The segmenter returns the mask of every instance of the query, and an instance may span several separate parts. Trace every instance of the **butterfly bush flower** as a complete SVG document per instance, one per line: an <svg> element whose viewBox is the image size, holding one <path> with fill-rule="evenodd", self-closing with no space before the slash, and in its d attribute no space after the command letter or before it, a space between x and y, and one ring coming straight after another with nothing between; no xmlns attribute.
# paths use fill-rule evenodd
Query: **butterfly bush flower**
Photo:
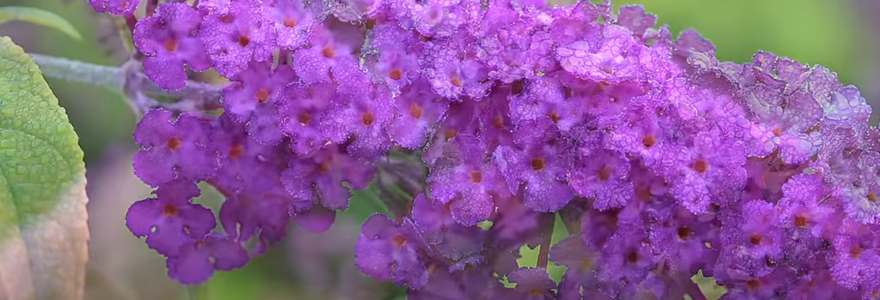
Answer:
<svg viewBox="0 0 880 300"><path fill-rule="evenodd" d="M129 16L134 14L134 13L141 1L139 0L89 0L89 2L96 12L103 13L107 13L115 15L125 15Z"/></svg>
<svg viewBox="0 0 880 300"><path fill-rule="evenodd" d="M455 219L463 224L474 225L489 218L495 209L495 198L510 195L509 189L506 185L499 169L493 162L484 160L485 147L476 137L463 135L456 137L445 146L444 159L436 163L427 179L427 183L431 186L430 193L433 200L447 205Z"/></svg>
<svg viewBox="0 0 880 300"><path fill-rule="evenodd" d="M361 270L375 278L387 280L393 279L395 283L416 288L423 286L427 281L428 273L424 262L419 259L421 245L418 235L411 222L396 224L384 215L373 215L365 223L357 244L356 263Z"/></svg>
<svg viewBox="0 0 880 300"><path fill-rule="evenodd" d="M320 21L320 16L317 11L303 0L294 0L292 1L276 1L275 5L269 8L270 19L274 20L275 28L277 35L277 46L284 49L295 49L304 46L308 39L309 34L313 26Z"/></svg>
<svg viewBox="0 0 880 300"><path fill-rule="evenodd" d="M192 114L182 114L174 120L173 112L159 109L150 111L145 114L135 130L134 135L135 142L144 149L135 155L134 162L135 174L148 184L152 186L157 186L174 179L205 180L217 169L216 152L212 151L209 144L212 128L207 120Z"/></svg>
<svg viewBox="0 0 880 300"><path fill-rule="evenodd" d="M184 88L187 78L185 64L195 71L205 71L211 67L210 61L205 53L201 40L197 36L201 23L201 17L195 9L183 3L172 3L160 7L155 14L138 22L134 31L134 40L139 50L148 57L144 60L144 70L148 77L159 86L165 89L174 90Z"/></svg>
<svg viewBox="0 0 880 300"><path fill-rule="evenodd" d="M132 232L139 237L146 236L148 245L161 254L170 255L178 254L183 246L191 239L200 239L209 233L216 225L212 211L201 205L192 203L189 200L200 195L199 189L193 182L186 180L177 180L165 184L154 192L156 197L145 199L135 203L128 212L127 225Z"/></svg>
<svg viewBox="0 0 880 300"><path fill-rule="evenodd" d="M166 259L169 275L184 284L200 284L218 270L237 269L285 237L291 223L316 232L326 231L353 200L352 191L375 184L392 214L374 214L364 223L353 253L357 267L370 277L406 286L409 299L705 299L691 277L700 272L728 290L723 299L876 299L880 291L880 132L868 123L872 112L857 88L841 84L833 71L761 51L745 64L718 61L713 44L691 29L676 36L641 6L624 6L613 12L611 2L580 1L570 6L548 6L542 1L522 0L288 1L202 0L195 7L176 1L161 1L155 13L136 20L134 36L147 76L163 89L178 89L186 84L188 70L216 70L224 79L221 111L179 113L157 108L146 113L133 134L141 149L134 157L135 175L157 189L152 197L134 203L126 216L128 228ZM197 182L216 189L225 199L217 215L191 200L200 195ZM90 1L97 11L131 15L138 1ZM536 264L519 265L523 247L540 248ZM557 216L570 235L554 245L551 241ZM547 275L549 260L567 268L559 283Z"/></svg>
<svg viewBox="0 0 880 300"><path fill-rule="evenodd" d="M247 68L252 60L259 62L270 60L276 45L276 33L269 19L267 11L262 1L232 0L226 9L213 10L203 17L199 37L202 41L216 71L228 78L232 77Z"/></svg>

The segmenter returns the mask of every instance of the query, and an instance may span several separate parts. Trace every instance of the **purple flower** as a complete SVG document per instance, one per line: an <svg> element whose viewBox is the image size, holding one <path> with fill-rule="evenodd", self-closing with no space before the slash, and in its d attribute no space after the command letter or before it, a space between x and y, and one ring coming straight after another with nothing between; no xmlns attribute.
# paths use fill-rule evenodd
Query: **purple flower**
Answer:
<svg viewBox="0 0 880 300"><path fill-rule="evenodd" d="M356 264L363 272L379 280L392 280L399 285L406 285L412 289L417 289L425 285L428 280L428 271L426 266L419 258L419 252L422 247L422 242L409 221L399 224L395 223L384 215L374 214L364 223L362 232L358 239L355 256Z"/></svg>
<svg viewBox="0 0 880 300"><path fill-rule="evenodd" d="M618 293L628 285L640 282L648 275L648 271L654 268L657 263L657 258L642 240L648 236L645 228L640 228L641 224L628 224L619 229L606 243L600 254L602 258L599 262L597 267L599 280L608 285L606 293Z"/></svg>
<svg viewBox="0 0 880 300"><path fill-rule="evenodd" d="M249 261L249 257L246 251L237 241L218 235L213 234L206 237L202 240L193 241L184 246L179 255L169 257L166 264L169 276L182 284L189 285L195 285L200 284L208 280L215 270L228 271L242 267Z"/></svg>
<svg viewBox="0 0 880 300"><path fill-rule="evenodd" d="M582 159L577 168L569 174L567 180L572 189L581 197L597 199L593 204L596 209L603 210L622 207L634 196L634 189L629 177L630 165L623 154L615 151L601 149Z"/></svg>
<svg viewBox="0 0 880 300"><path fill-rule="evenodd" d="M275 129L281 125L282 120L277 108L284 89L293 79L294 75L292 69L284 65L271 69L271 63L252 61L248 68L231 78L232 82L223 89L223 105L226 115L231 119L246 124L246 129L253 139L262 144L275 146L280 143L284 137L282 133Z"/></svg>
<svg viewBox="0 0 880 300"><path fill-rule="evenodd" d="M474 14L480 10L480 2L473 0L455 0L433 1L403 0L398 2L390 2L392 10L396 13L396 16L401 26L408 29L414 29L419 33L426 36L435 36L439 37L453 35L463 25L474 17Z"/></svg>
<svg viewBox="0 0 880 300"><path fill-rule="evenodd" d="M395 117L387 130L392 141L398 146L409 149L415 149L424 146L427 140L429 132L434 124L446 114L449 105L447 101L430 93L430 88L424 81L420 80L404 88L401 92L394 100L394 113Z"/></svg>
<svg viewBox="0 0 880 300"><path fill-rule="evenodd" d="M510 283L516 283L514 297L506 299L555 299L555 293L551 290L556 288L556 284L548 275L546 270L542 268L522 268L514 271L507 276Z"/></svg>
<svg viewBox="0 0 880 300"><path fill-rule="evenodd" d="M103 13L107 13L117 15L125 15L130 16L134 14L137 8L140 3L140 0L89 0L89 2L96 12Z"/></svg>
<svg viewBox="0 0 880 300"><path fill-rule="evenodd" d="M482 260L485 235L480 228L472 226L468 227L461 226L453 218L451 207L442 203L433 203L423 194L419 194L413 201L412 214L412 220L418 232L427 244L444 256L453 264L450 268L457 268L460 264Z"/></svg>
<svg viewBox="0 0 880 300"><path fill-rule="evenodd" d="M242 71L232 78L232 83L223 89L223 104L226 114L236 121L243 123L261 117L258 113L268 112L257 108L264 106L275 106L282 91L293 79L294 75L293 70L286 66L279 66L273 70L270 62L254 62L250 63L248 68Z"/></svg>
<svg viewBox="0 0 880 300"><path fill-rule="evenodd" d="M858 165L861 175L858 181L844 188L841 197L844 202L846 214L851 218L860 222L870 224L875 224L880 223L880 153L874 152L866 152L861 155Z"/></svg>
<svg viewBox="0 0 880 300"><path fill-rule="evenodd" d="M752 120L758 124L752 129L752 136L760 142L759 147L749 152L758 155L766 155L778 148L783 161L790 164L803 162L816 153L822 143L817 132L811 130L818 122L822 116L821 108L813 97L802 91L796 91L789 95L784 95L780 89L763 84L759 84L743 91L745 103L752 115Z"/></svg>
<svg viewBox="0 0 880 300"><path fill-rule="evenodd" d="M737 274L735 278L722 284L729 290L721 299L728 300L748 300L771 299L785 297L786 291L790 288L789 283L793 278L794 273L783 270L781 270L765 276L752 276L748 274Z"/></svg>
<svg viewBox="0 0 880 300"><path fill-rule="evenodd" d="M358 41L363 41L363 37L355 26L337 28L339 35L325 24L316 24L311 30L308 46L295 51L293 58L293 66L297 73L304 83L329 82L335 78L337 83L346 82L342 78L352 74L339 74L331 72L337 64L351 64L357 62L356 52L360 51ZM362 75L359 71L357 75Z"/></svg>
<svg viewBox="0 0 880 300"><path fill-rule="evenodd" d="M746 170L742 167L746 161L743 148L722 139L715 138L715 132L696 137L694 141L695 149L685 149L679 148L670 150L678 153L671 163L675 165L677 169L668 175L674 179L670 192L687 208L695 213L701 213L706 211L712 199L736 199L736 193L745 186L747 175ZM661 164L667 164L666 158L661 158ZM723 147L719 145L728 145Z"/></svg>
<svg viewBox="0 0 880 300"><path fill-rule="evenodd" d="M601 38L592 43L588 40L575 41L566 45L560 45L556 50L556 56L563 69L580 78L615 84L627 80L638 80L641 72L640 63L642 52L648 50L637 45L631 32L623 26L609 25L601 33Z"/></svg>
<svg viewBox="0 0 880 300"><path fill-rule="evenodd" d="M214 69L224 77L231 78L247 68L252 60L260 62L270 60L276 44L276 34L261 2L235 0L230 3L227 13L223 10L213 11L204 17L198 37L204 42L205 48L213 63Z"/></svg>
<svg viewBox="0 0 880 300"><path fill-rule="evenodd" d="M368 68L376 80L385 83L391 90L396 92L418 78L419 76L418 51L420 50L417 38L412 31L408 31L392 23L383 23L370 30L368 42L364 47L369 47L374 52L367 57Z"/></svg>
<svg viewBox="0 0 880 300"><path fill-rule="evenodd" d="M679 38L675 42L674 47L674 54L687 59L692 52L703 53L714 53L716 49L714 45L708 40L703 37L700 33L693 29L688 29L683 31L679 34Z"/></svg>
<svg viewBox="0 0 880 300"><path fill-rule="evenodd" d="M204 14L221 15L226 15L229 11L230 6L233 0L200 0L197 5L198 10Z"/></svg>
<svg viewBox="0 0 880 300"><path fill-rule="evenodd" d="M722 229L722 237L728 245L741 248L740 251L753 258L758 258L762 260L766 257L773 259L778 259L782 258L783 242L783 232L779 229L780 221L779 208L771 203L768 203L761 200L753 200L743 204L741 219L734 223L730 224L731 228L726 226Z"/></svg>
<svg viewBox="0 0 880 300"><path fill-rule="evenodd" d="M201 21L201 17L195 9L183 3L168 3L159 6L155 14L139 21L134 30L134 42L140 52L147 56L144 62L144 70L147 76L160 87L171 90L181 89L185 86L187 78L185 64L197 71L205 71L211 67L210 61L205 53L202 43L197 36Z"/></svg>
<svg viewBox="0 0 880 300"><path fill-rule="evenodd" d="M833 250L829 258L833 279L840 285L851 290L865 290L866 287L877 288L876 283L877 268L880 267L880 252L878 248L880 241L876 232L876 228L872 228L850 221L842 225L838 236L834 237Z"/></svg>
<svg viewBox="0 0 880 300"><path fill-rule="evenodd" d="M625 117L626 107L630 105L641 96L645 95L647 90L646 86L639 83L630 82L612 85L605 83L579 79L573 76L569 75L560 77L563 83L568 89L564 90L568 98L582 107L587 124L593 127L606 128L613 128L617 124L622 123L621 119Z"/></svg>
<svg viewBox="0 0 880 300"><path fill-rule="evenodd" d="M655 107L651 105L632 105L627 110L623 119L625 126L619 126L612 128L610 134L604 138L606 144L610 148L633 154L648 162L658 161L664 157L669 156L669 152L683 137L677 133L682 131L683 123L676 115L659 117L658 112L662 114L668 109L662 106ZM591 147L596 147L592 144L587 145Z"/></svg>
<svg viewBox="0 0 880 300"><path fill-rule="evenodd" d="M542 11L527 9L523 16L509 23L494 29L492 33L481 39L477 57L490 68L489 77L505 83L510 83L516 80L525 78L531 79L551 70L558 65L553 57L554 44L550 35L543 26L551 22L552 18Z"/></svg>
<svg viewBox="0 0 880 300"><path fill-rule="evenodd" d="M407 299L418 300L451 299L465 299L469 298L484 299L505 299L506 291L497 278L493 276L491 268L485 267L473 267L451 272L447 272L443 270L443 266L438 264L433 264L429 266L430 279L426 285L416 290L410 289L407 292Z"/></svg>
<svg viewBox="0 0 880 300"><path fill-rule="evenodd" d="M597 251L587 248L583 240L577 236L571 236L564 239L552 247L549 254L549 258L557 264L568 267L558 287L558 293L559 299L567 300L594 299L605 299L599 288L600 283L595 272L597 255Z"/></svg>
<svg viewBox="0 0 880 300"><path fill-rule="evenodd" d="M141 149L134 158L135 174L158 191L131 207L126 222L132 232L168 258L169 276L189 285L205 281L214 271L238 268L285 236L290 220L316 233L329 229L356 189L365 189L375 176L394 218L375 214L364 223L355 254L357 267L372 277L408 286L410 299L660 299L703 298L691 277L700 271L729 290L724 299L871 299L880 293L880 203L880 131L869 126L871 109L855 87L842 85L832 71L761 51L747 64L719 61L712 44L694 31L685 31L675 40L668 26L655 27L657 18L638 6L624 6L614 15L610 1L551 7L540 0L373 0L291 1L201 0L197 11L184 3L163 3L155 14L137 21L125 5L137 2L91 2L97 10L128 14L148 77L165 89L181 88L187 81L186 65L197 72L213 66L229 83L223 87L223 112L175 113L161 109L149 111L134 132ZM216 233L212 211L191 202L203 180L226 197L218 214L223 234ZM517 262L522 246L542 247L537 268L521 268ZM546 251L557 212L570 236ZM568 269L557 285L543 268L549 258Z"/></svg>
<svg viewBox="0 0 880 300"><path fill-rule="evenodd" d="M512 93L512 88L509 92L506 87L502 86L491 92L486 100L476 103L477 107L480 111L478 116L479 126L476 134L483 139L489 149L495 149L500 145L510 145L514 143L513 138L513 133L515 126L511 117L510 110L510 105L507 100Z"/></svg>
<svg viewBox="0 0 880 300"><path fill-rule="evenodd" d="M497 215L493 220L492 231L493 237L498 245L502 248L511 244L515 244L517 248L523 241L535 236L539 233L541 219L542 215L527 207L522 203L522 199L518 197L510 197L497 204Z"/></svg>
<svg viewBox="0 0 880 300"><path fill-rule="evenodd" d="M161 185L154 193L155 197L142 200L135 203L130 207L126 215L126 225L136 237L146 237L147 245L161 254L168 256L178 255L186 244L203 238L215 228L216 222L211 210L201 205L191 203L190 199L200 195L200 191L194 182L185 180L175 180Z"/></svg>
<svg viewBox="0 0 880 300"><path fill-rule="evenodd" d="M510 194L498 169L494 163L485 158L486 154L485 145L473 136L458 136L445 145L444 158L431 167L427 181L430 186L430 194L432 199L448 206L454 219L463 225L472 226L481 221L487 220L495 210L495 200Z"/></svg>
<svg viewBox="0 0 880 300"><path fill-rule="evenodd" d="M423 161L429 166L434 165L439 158L442 157L445 151L445 145L455 137L461 135L476 135L481 124L478 118L481 111L479 104L473 101L451 102L446 116L436 126L423 155ZM504 119L502 118L502 126Z"/></svg>
<svg viewBox="0 0 880 300"><path fill-rule="evenodd" d="M375 90L367 90L365 94L349 95L338 95L338 99L328 109L326 115L329 117L322 120L323 134L329 141L336 143L343 143L348 141L347 150L356 158L374 161L390 149L391 141L386 129L393 119L391 97L387 91Z"/></svg>
<svg viewBox="0 0 880 300"><path fill-rule="evenodd" d="M524 201L527 206L538 211L547 212L559 211L573 196L573 192L563 180L564 168L563 161L559 155L563 153L560 148L561 141L554 135L558 134L550 119L541 119L537 121L524 124L517 128L517 146L499 146L494 153L494 161L505 178L511 193L518 193L521 182L524 186Z"/></svg>
<svg viewBox="0 0 880 300"><path fill-rule="evenodd" d="M322 206L313 206L310 208L305 208L299 207L296 203L290 207L289 214L296 222L300 226L312 232L319 233L326 231L333 225L336 215L335 211L326 208Z"/></svg>
<svg viewBox="0 0 880 300"><path fill-rule="evenodd" d="M181 114L176 120L172 120L173 113L163 109L154 109L147 112L140 121L134 133L135 142L143 148L134 155L134 172L142 181L154 187L174 179L205 180L217 169L217 154L211 149L209 140L211 129L210 124L204 119L188 113Z"/></svg>
<svg viewBox="0 0 880 300"><path fill-rule="evenodd" d="M246 133L245 125L233 121L226 113L214 122L212 142L212 146L218 153L220 166L210 180L214 185L223 189L226 194L262 192L277 185L278 180L249 180L252 178L280 173L279 164L285 163L281 153L282 147L276 146L265 146Z"/></svg>
<svg viewBox="0 0 880 300"><path fill-rule="evenodd" d="M333 15L332 16L341 20L339 21L356 23L364 21L365 18L372 17L380 13L385 13L386 4L385 1L379 0L331 0L325 3L326 8L322 8Z"/></svg>
<svg viewBox="0 0 880 300"><path fill-rule="evenodd" d="M539 78L534 80L514 82L512 86L510 101L510 116L516 124L524 121L547 117L551 119L562 132L568 131L580 122L585 112L580 101L572 97L570 88L566 87L558 80L554 78Z"/></svg>
<svg viewBox="0 0 880 300"><path fill-rule="evenodd" d="M834 282L826 266L822 265L811 266L814 270L807 275L800 277L791 289L789 297L797 299L822 300L835 299L835 295L841 298L856 298L857 296L841 287Z"/></svg>
<svg viewBox="0 0 880 300"><path fill-rule="evenodd" d="M474 98L482 98L488 91L492 81L487 81L488 71L484 65L476 59L473 53L469 53L464 46L474 41L461 40L450 37L425 42L421 64L425 69L423 73L433 88L434 92L443 97L455 99L465 95Z"/></svg>
<svg viewBox="0 0 880 300"><path fill-rule="evenodd" d="M647 30L655 25L657 18L655 15L645 12L644 7L639 5L627 5L620 7L618 16L617 17L617 24L627 27L636 37L640 37L644 36Z"/></svg>
<svg viewBox="0 0 880 300"><path fill-rule="evenodd" d="M649 234L655 251L665 257L667 266L671 271L686 274L695 274L698 270L707 268L707 262L713 261L717 255L717 250L707 247L706 243L717 243L715 236L716 228L705 222L701 222L699 217L682 208L678 208L670 220L661 225L657 225Z"/></svg>
<svg viewBox="0 0 880 300"><path fill-rule="evenodd" d="M252 236L259 235L260 247L254 252L258 254L267 250L269 245L282 239L286 234L286 229L291 217L287 211L291 203L290 198L283 189L277 187L262 193L245 194L241 193L231 197L227 197L219 213L220 221L230 238L242 242L248 241Z"/></svg>
<svg viewBox="0 0 880 300"><path fill-rule="evenodd" d="M276 41L279 47L287 49L294 49L299 48L305 45L312 27L316 25L320 20L311 7L307 7L306 1L302 0L295 0L291 1L277 1L270 12L270 18L275 21L275 31L277 35Z"/></svg>
<svg viewBox="0 0 880 300"><path fill-rule="evenodd" d="M328 83L318 83L320 84L303 85L295 84L289 86L279 94L277 114L282 118L281 131L291 139L290 147L296 154L305 155L323 147L326 139L321 132L320 120L324 117L325 111L335 97L336 91L333 85Z"/></svg>
<svg viewBox="0 0 880 300"><path fill-rule="evenodd" d="M839 208L832 203L823 201L826 197L831 196L831 191L823 184L820 176L801 174L793 177L783 186L784 197L778 202L781 212L780 221L783 226L789 228L798 228L808 230L813 237L832 237L838 222Z"/></svg>
<svg viewBox="0 0 880 300"><path fill-rule="evenodd" d="M348 200L351 196L349 189L365 189L373 177L374 169L370 166L342 152L335 146L328 146L322 150L316 151L312 155L305 157L292 158L288 164L288 168L281 173L281 180L289 194L295 199L295 211L302 211L310 209L313 204L320 204L332 210L345 210L348 206ZM349 187L344 186L343 183L348 183Z"/></svg>

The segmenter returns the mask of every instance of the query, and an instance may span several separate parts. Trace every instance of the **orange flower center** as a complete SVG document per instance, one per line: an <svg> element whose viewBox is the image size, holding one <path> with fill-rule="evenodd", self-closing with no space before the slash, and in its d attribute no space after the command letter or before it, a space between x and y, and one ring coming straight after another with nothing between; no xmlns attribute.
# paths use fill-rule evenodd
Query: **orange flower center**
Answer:
<svg viewBox="0 0 880 300"><path fill-rule="evenodd" d="M332 46L328 45L322 49L322 55L327 58L332 58L336 56L336 52L335 50Z"/></svg>
<svg viewBox="0 0 880 300"><path fill-rule="evenodd" d="M410 116L415 119L420 119L423 114L423 108L417 104L416 103L412 103L409 110Z"/></svg>
<svg viewBox="0 0 880 300"><path fill-rule="evenodd" d="M749 243L753 245L753 246L757 246L760 245L763 239L763 237L759 234L751 234L749 238Z"/></svg>
<svg viewBox="0 0 880 300"><path fill-rule="evenodd" d="M162 212L164 216L169 217L174 217L178 215L178 210L176 206L170 204L166 204L163 208L163 210Z"/></svg>
<svg viewBox="0 0 880 300"><path fill-rule="evenodd" d="M258 103L263 104L267 103L269 101L270 95L269 91L264 88L257 91L256 91L255 95L255 99L256 99Z"/></svg>
<svg viewBox="0 0 880 300"><path fill-rule="evenodd" d="M174 152L178 150L182 145L182 143L179 138L175 137L170 137L166 142L166 146L170 151Z"/></svg>
<svg viewBox="0 0 880 300"><path fill-rule="evenodd" d="M238 40L238 44L242 47L244 47L248 46L250 42L250 38L246 36L240 36Z"/></svg>
<svg viewBox="0 0 880 300"><path fill-rule="evenodd" d="M244 148L243 144L239 143L235 143L231 148L229 152L229 157L233 159L236 159L242 156L244 152Z"/></svg>
<svg viewBox="0 0 880 300"><path fill-rule="evenodd" d="M709 166L708 162L704 159L698 159L693 163L693 168L696 172L700 173L704 173L708 170Z"/></svg>
<svg viewBox="0 0 880 300"><path fill-rule="evenodd" d="M545 159L538 157L537 158L533 158L531 161L531 167L536 171L540 171L544 169L545 167L545 163L546 163Z"/></svg>
<svg viewBox="0 0 880 300"><path fill-rule="evenodd" d="M462 87L463 85L463 83L460 78L456 75L457 76L452 76L452 78L450 80L453 86L458 87Z"/></svg>
<svg viewBox="0 0 880 300"><path fill-rule="evenodd" d="M311 122L312 118L311 114L310 114L306 112L303 112L299 114L297 120L301 125L305 126L309 124Z"/></svg>
<svg viewBox="0 0 880 300"><path fill-rule="evenodd" d="M393 79L394 80L400 80L402 77L402 71L398 68L394 68L396 69L391 69L388 73L389 78Z"/></svg>
<svg viewBox="0 0 880 300"><path fill-rule="evenodd" d="M445 139L445 141L448 141L452 139L457 136L457 131L453 129L446 129L444 133Z"/></svg>
<svg viewBox="0 0 880 300"><path fill-rule="evenodd" d="M807 220L808 221L806 216L802 214L800 214L796 216L794 220L796 226L802 228L806 228L808 224Z"/></svg>
<svg viewBox="0 0 880 300"><path fill-rule="evenodd" d="M374 119L374 114L371 112L365 112L367 113L363 113L361 117L362 121L362 122L365 126L369 126L373 123Z"/></svg>
<svg viewBox="0 0 880 300"><path fill-rule="evenodd" d="M397 248L401 248L405 246L406 242L406 238L405 237L401 235L398 235L392 238L392 244L396 246Z"/></svg>
<svg viewBox="0 0 880 300"><path fill-rule="evenodd" d="M179 44L177 40L175 39L169 39L164 42L164 48L169 52L176 52L178 48Z"/></svg>
<svg viewBox="0 0 880 300"><path fill-rule="evenodd" d="M652 134L651 134L644 136L642 140L642 144L647 148L651 148L653 146L657 143L656 137Z"/></svg>
<svg viewBox="0 0 880 300"><path fill-rule="evenodd" d="M481 183L482 181L482 175L481 171L477 170L476 170L469 172L470 178L472 183L477 184Z"/></svg>

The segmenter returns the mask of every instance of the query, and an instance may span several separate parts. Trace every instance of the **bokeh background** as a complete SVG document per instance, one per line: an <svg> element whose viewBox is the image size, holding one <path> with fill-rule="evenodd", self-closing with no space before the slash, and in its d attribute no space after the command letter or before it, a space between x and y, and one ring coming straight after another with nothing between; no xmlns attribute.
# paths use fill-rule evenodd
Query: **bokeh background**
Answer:
<svg viewBox="0 0 880 300"><path fill-rule="evenodd" d="M670 24L675 33L688 28L695 28L716 44L718 58L739 62L748 61L757 50L766 50L810 64L822 64L839 73L842 82L859 86L864 96L876 109L880 107L880 25L880 0L739 0L735 1L679 0L614 1L616 6L637 3L659 16L660 23ZM126 230L124 220L125 211L130 204L147 196L151 190L133 176L130 161L136 149L130 135L137 120L118 92L64 82L49 80L51 86L70 116L84 150L89 180L89 204L92 241L86 299L140 300L145 299L185 299L185 290L165 276L164 260ZM375 192L361 191L352 201L352 206L331 229L330 233L316 235L294 228L283 243L241 270L217 274L207 285L209 300L331 299L404 299L401 289L365 277L353 266L353 248L361 222L375 210ZM0 35L8 35L28 51L70 58L98 64L116 65L123 61L125 53L109 17L93 13L86 0L0 0L0 5L19 5L36 6L56 13L70 20L85 37L80 42L56 32L22 23L0 24ZM217 195L208 193L201 201L216 208L219 203ZM878 122L876 112L872 122Z"/></svg>

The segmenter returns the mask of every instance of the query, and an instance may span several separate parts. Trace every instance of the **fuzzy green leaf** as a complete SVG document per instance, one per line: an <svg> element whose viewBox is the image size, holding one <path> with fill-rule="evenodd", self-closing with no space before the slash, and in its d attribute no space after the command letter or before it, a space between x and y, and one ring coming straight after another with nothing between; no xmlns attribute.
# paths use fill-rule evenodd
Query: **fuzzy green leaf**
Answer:
<svg viewBox="0 0 880 300"><path fill-rule="evenodd" d="M88 255L88 233L83 153L78 145L78 138L65 113L30 57L7 37L0 37L0 300L15 300L82 299Z"/></svg>

